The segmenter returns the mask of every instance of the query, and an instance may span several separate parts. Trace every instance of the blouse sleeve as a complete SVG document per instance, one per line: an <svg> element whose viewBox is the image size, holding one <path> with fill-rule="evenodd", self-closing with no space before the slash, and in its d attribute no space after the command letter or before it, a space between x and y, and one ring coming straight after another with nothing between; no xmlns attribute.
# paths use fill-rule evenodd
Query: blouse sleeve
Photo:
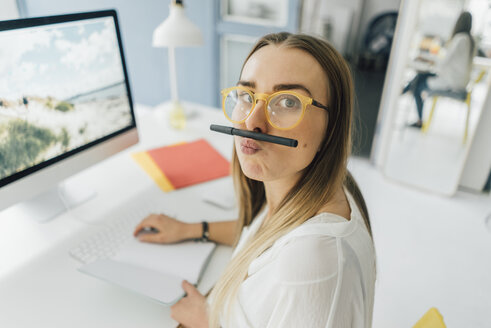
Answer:
<svg viewBox="0 0 491 328"><path fill-rule="evenodd" d="M339 257L336 237L311 235L296 238L282 248L276 260L276 291L272 312L267 327L326 327L329 321L330 314L333 310L333 303L338 283L338 263Z"/></svg>

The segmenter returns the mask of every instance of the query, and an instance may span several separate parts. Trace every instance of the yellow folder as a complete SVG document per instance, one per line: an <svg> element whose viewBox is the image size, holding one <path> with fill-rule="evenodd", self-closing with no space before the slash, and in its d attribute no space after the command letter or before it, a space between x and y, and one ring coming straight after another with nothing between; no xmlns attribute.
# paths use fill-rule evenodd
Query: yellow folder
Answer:
<svg viewBox="0 0 491 328"><path fill-rule="evenodd" d="M132 153L132 157L143 169L155 182L160 188L162 191L166 192L174 190L173 186L167 178L162 172L147 152Z"/></svg>
<svg viewBox="0 0 491 328"><path fill-rule="evenodd" d="M442 316L437 309L433 307L428 310L424 315L413 327L414 328L446 328Z"/></svg>

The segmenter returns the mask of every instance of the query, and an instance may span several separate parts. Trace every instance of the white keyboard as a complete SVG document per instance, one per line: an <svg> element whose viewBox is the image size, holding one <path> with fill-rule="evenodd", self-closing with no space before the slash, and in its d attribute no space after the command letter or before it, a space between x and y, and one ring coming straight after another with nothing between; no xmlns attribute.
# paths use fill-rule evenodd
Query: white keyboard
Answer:
<svg viewBox="0 0 491 328"><path fill-rule="evenodd" d="M85 240L69 251L70 256L79 261L85 264L92 262L98 259L106 259L114 256L119 249L128 241L134 237L133 232L137 224L144 218L151 213L158 213L163 211L159 208L159 204L150 200L142 202L141 201L129 203L129 205L119 209L109 218L105 220L99 231L89 238Z"/></svg>
<svg viewBox="0 0 491 328"><path fill-rule="evenodd" d="M102 229L69 251L71 257L85 264L90 263L98 259L106 259L114 256L123 245L132 238L134 229L139 222L151 213L164 213L179 220L187 220L192 219L198 222L211 219L218 220L229 220L237 217L236 208L224 209L235 201L223 196L226 193L233 195L231 178L213 181L194 187L163 194L159 189L151 189L141 193L136 197L127 201L120 207L113 211L105 218L94 223L101 226ZM209 194L217 194L222 196L210 197ZM222 202L210 198L223 198Z"/></svg>

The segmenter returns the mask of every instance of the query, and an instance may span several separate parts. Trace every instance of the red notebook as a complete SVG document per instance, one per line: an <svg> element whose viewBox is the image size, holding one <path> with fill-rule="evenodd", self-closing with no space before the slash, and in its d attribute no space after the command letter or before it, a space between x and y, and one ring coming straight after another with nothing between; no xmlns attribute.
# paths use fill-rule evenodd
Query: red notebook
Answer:
<svg viewBox="0 0 491 328"><path fill-rule="evenodd" d="M197 141L153 149L143 153L134 154L134 158L152 177L161 188L162 190L167 191L184 187L226 176L230 174L230 163L215 149L204 139L197 140ZM153 172L149 171L148 166L153 166ZM146 156L146 163L140 159Z"/></svg>

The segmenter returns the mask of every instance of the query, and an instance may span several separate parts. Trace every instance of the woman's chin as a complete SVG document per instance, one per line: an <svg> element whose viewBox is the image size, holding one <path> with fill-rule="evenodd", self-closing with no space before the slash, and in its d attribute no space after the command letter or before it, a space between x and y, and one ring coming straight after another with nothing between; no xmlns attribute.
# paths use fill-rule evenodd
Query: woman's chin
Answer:
<svg viewBox="0 0 491 328"><path fill-rule="evenodd" d="M263 181L265 180L263 176L257 172L243 171L244 175L250 179L259 181Z"/></svg>
<svg viewBox="0 0 491 328"><path fill-rule="evenodd" d="M255 163L249 163L245 162L247 163L241 163L242 173L243 171L244 175L250 179L260 181L264 181L265 179L264 173L262 167L259 165Z"/></svg>

